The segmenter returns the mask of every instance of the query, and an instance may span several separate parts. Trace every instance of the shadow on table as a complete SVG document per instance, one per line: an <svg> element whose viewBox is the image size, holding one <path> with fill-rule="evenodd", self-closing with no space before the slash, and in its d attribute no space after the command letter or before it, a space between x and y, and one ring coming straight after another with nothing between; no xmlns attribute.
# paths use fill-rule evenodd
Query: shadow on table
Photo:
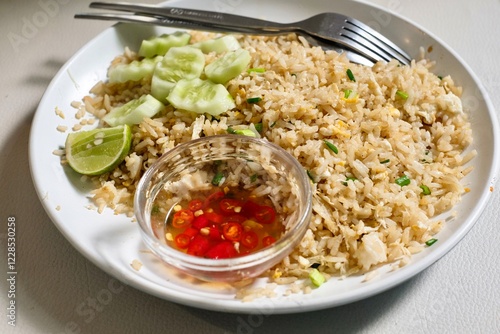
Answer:
<svg viewBox="0 0 500 334"><path fill-rule="evenodd" d="M197 317L206 319L215 326L223 328L225 333L251 334L268 333L353 333L369 332L371 326L386 313L391 311L407 295L407 291L414 287L416 278L413 278L385 292L358 302L323 310L290 314L266 315L258 312L251 314L227 314L195 309L190 309L191 313Z"/></svg>

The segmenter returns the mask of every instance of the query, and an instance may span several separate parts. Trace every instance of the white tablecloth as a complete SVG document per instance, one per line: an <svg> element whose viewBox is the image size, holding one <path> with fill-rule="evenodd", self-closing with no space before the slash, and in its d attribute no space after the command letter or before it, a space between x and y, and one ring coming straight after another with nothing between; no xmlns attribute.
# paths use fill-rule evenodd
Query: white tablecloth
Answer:
<svg viewBox="0 0 500 334"><path fill-rule="evenodd" d="M93 265L70 245L52 223L44 211L35 192L30 175L28 161L28 139L31 122L39 100L58 69L84 44L113 23L73 20L74 13L87 11L90 0L35 0L31 1L1 0L0 5L0 53L1 57L0 104L0 190L1 234L0 267L4 272L0 284L1 333L314 333L500 333L500 292L499 191L495 190L490 204L469 234L447 255L422 273L397 287L368 299L340 307L301 314L267 316L235 315L190 308L162 300L127 286L117 286L111 300L94 308L77 309L83 303L90 303L100 292L116 283L113 278ZM482 80L496 107L500 111L500 2L496 0L467 1L463 0L370 0L375 3L414 21L435 34L458 52ZM17 232L16 328L8 325L9 289L7 262L7 227L10 217L15 217Z"/></svg>

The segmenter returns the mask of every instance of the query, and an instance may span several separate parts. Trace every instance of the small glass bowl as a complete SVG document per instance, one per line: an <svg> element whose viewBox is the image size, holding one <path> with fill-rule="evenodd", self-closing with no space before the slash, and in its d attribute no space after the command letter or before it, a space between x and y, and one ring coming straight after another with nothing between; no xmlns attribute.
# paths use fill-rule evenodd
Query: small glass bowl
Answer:
<svg viewBox="0 0 500 334"><path fill-rule="evenodd" d="M279 262L293 250L301 240L309 225L312 205L312 192L310 182L304 169L299 162L283 149L265 140L241 135L218 135L205 137L181 144L166 153L153 164L142 177L135 193L134 208L143 239L152 252L158 256L163 262L197 278L207 281L235 281L256 277ZM163 211L173 208L181 199L189 200L195 197L196 193L211 186L213 180L214 166L220 166L223 161L225 178L221 181L222 187L227 184L247 187L252 190L266 193L279 210L286 209L282 212L284 229L282 236L272 245L250 254L228 259L208 259L187 254L170 247L166 242L162 223L154 222L152 211L158 212L158 203L164 206ZM251 176L258 174L258 180Z"/></svg>

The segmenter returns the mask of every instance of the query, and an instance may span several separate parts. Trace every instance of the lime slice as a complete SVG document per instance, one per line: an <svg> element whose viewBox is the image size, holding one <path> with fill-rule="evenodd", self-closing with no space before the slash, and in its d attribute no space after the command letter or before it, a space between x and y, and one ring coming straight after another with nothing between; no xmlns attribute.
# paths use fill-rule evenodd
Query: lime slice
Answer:
<svg viewBox="0 0 500 334"><path fill-rule="evenodd" d="M130 126L126 125L121 125L110 128L101 128L88 131L82 131L69 134L66 140L66 157L69 164L76 172L86 175L99 175L112 170L123 161L130 149L132 136Z"/></svg>

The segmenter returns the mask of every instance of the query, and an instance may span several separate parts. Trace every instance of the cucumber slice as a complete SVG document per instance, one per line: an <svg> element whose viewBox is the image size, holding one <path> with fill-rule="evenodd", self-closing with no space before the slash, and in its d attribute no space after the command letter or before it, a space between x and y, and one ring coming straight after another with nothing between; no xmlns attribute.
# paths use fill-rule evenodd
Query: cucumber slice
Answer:
<svg viewBox="0 0 500 334"><path fill-rule="evenodd" d="M190 79L199 78L203 71L205 64L205 57L201 50L188 46L184 46L182 47L173 47L167 52L162 61L156 64L153 74L151 85L151 94L160 101L164 102L177 81L181 79Z"/></svg>
<svg viewBox="0 0 500 334"><path fill-rule="evenodd" d="M140 97L140 98L132 100L121 106L113 109L105 116L102 118L106 123L113 127L124 124L128 125L139 124L146 117L152 117L160 111L164 106L163 104L152 96L148 94Z"/></svg>
<svg viewBox="0 0 500 334"><path fill-rule="evenodd" d="M129 81L138 81L146 77L152 76L154 70L157 63L161 61L163 57L162 56L158 56L154 58L146 58L140 61L135 60L128 64L119 64L113 67L110 67L108 71L108 79L110 83L121 83Z"/></svg>
<svg viewBox="0 0 500 334"><path fill-rule="evenodd" d="M217 84L209 80L197 79L189 80L183 79L179 81L172 90L167 99L172 105L178 109L181 109L201 114L207 113L214 116L217 116L235 107L235 104L233 99L225 87L221 84Z"/></svg>
<svg viewBox="0 0 500 334"><path fill-rule="evenodd" d="M233 51L241 48L241 47L237 39L232 35L224 35L224 36L214 39L207 40L192 44L193 47L199 48L202 52L207 54L211 52L214 52L218 54L229 51Z"/></svg>
<svg viewBox="0 0 500 334"><path fill-rule="evenodd" d="M234 78L243 72L251 61L251 57L249 52L244 49L239 49L234 51L228 52L205 67L205 73L208 79L212 80L213 82L218 83L225 84L230 80Z"/></svg>
<svg viewBox="0 0 500 334"><path fill-rule="evenodd" d="M188 33L178 31L172 34L164 34L160 36L155 36L148 39L142 41L138 54L140 56L148 58L151 58L157 55L164 56L171 47L175 47L184 46L188 44L192 36Z"/></svg>

